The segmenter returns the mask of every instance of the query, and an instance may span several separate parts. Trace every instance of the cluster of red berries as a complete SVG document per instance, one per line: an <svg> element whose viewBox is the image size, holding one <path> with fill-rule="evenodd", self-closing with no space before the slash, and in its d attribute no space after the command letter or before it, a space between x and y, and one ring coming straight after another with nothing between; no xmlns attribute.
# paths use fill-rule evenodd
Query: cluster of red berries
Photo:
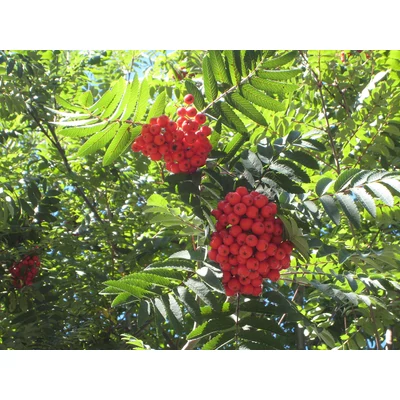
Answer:
<svg viewBox="0 0 400 400"><path fill-rule="evenodd" d="M40 263L39 257L36 255L31 256L25 256L21 261L13 263L10 269L11 274L13 279L12 283L14 287L18 288L22 288L24 286L28 286L32 285L34 279L37 275L39 271Z"/></svg>
<svg viewBox="0 0 400 400"><path fill-rule="evenodd" d="M142 126L141 134L136 138L132 145L133 152L141 152L152 160L157 161L164 159L167 170L173 173L193 173L200 167L206 164L206 160L210 151L212 150L212 146L207 137L211 134L211 127L203 125L206 121L206 115L202 113L198 113L194 105L186 108L182 107L178 108L177 113L179 117L176 122L171 120L165 114L157 118L151 118L150 123ZM185 103L189 105L193 104L194 99L193 95L189 94L184 97Z"/></svg>
<svg viewBox="0 0 400 400"><path fill-rule="evenodd" d="M267 278L276 282L280 277L280 270L290 268L290 255L293 249L293 244L288 241L283 241L283 222L276 217L277 205L269 200L266 196L255 191L250 192L244 187L238 187L235 192L228 193L223 201L219 201L217 210L212 210L211 214L217 219L216 230L212 235L210 243L211 249L208 254L209 258L218 263L223 272L222 281L224 285L226 295L231 296L238 293L256 296L261 295L263 279Z"/></svg>

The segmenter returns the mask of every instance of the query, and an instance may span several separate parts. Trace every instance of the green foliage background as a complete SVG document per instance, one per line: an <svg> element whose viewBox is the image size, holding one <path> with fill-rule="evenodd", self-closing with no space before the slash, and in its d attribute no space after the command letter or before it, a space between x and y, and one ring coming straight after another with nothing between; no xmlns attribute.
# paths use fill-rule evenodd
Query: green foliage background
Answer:
<svg viewBox="0 0 400 400"><path fill-rule="evenodd" d="M212 50L199 51L0 51L0 348L5 349L377 349L398 347L400 274L399 233L400 51L345 51L345 59L339 51ZM277 283L266 282L262 298L226 298L220 282L221 274L216 264L207 259L207 244L214 225L209 212L226 193L241 185L258 190L279 203L279 214L285 224L285 234L296 246L291 266ZM213 150L205 167L191 175L169 175L162 166L128 149L143 123L162 112L173 118L186 93L193 93L197 109L206 113L211 127ZM43 268L33 286L15 290L8 270L12 262L28 254L39 253Z"/></svg>

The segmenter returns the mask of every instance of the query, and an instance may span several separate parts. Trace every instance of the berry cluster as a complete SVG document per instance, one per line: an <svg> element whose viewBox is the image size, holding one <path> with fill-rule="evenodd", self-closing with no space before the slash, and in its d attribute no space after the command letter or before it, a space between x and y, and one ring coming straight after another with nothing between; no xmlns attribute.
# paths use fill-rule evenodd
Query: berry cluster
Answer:
<svg viewBox="0 0 400 400"><path fill-rule="evenodd" d="M235 192L228 193L224 200L220 201L216 210L212 210L211 214L217 219L216 230L212 235L210 243L211 249L208 254L210 259L219 263L223 273L223 282L226 295L231 296L237 293L257 296L262 293L262 285L264 277L276 282L280 277L280 270L290 268L290 255L294 246L288 241L283 241L283 222L276 217L277 205L269 201L266 196L255 191L250 192L244 187L238 187Z"/></svg>
<svg viewBox="0 0 400 400"><path fill-rule="evenodd" d="M171 120L165 114L157 118L151 118L150 123L142 126L141 134L137 137L132 145L133 152L140 152L149 157L154 161L165 160L167 170L173 173L193 173L200 167L206 164L207 157L212 148L211 144L207 137L211 134L211 127L203 125L206 121L206 114L198 113L194 105L186 108L182 107L178 108L177 113L179 117L176 122ZM191 94L187 94L184 99L186 104L191 105L195 99Z"/></svg>
<svg viewBox="0 0 400 400"><path fill-rule="evenodd" d="M13 280L13 286L17 288L21 288L24 286L28 286L32 285L34 279L39 272L40 262L39 258L36 254L32 256L26 256L20 261L15 263L11 266L10 270Z"/></svg>

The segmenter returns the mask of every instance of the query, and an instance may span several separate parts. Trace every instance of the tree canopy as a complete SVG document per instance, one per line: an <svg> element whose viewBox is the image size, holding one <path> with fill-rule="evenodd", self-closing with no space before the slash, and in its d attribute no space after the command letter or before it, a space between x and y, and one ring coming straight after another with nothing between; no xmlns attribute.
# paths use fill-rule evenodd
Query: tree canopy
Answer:
<svg viewBox="0 0 400 400"><path fill-rule="evenodd" d="M392 349L398 347L400 276L399 226L400 216L400 52L391 50L313 50L105 51L9 50L0 52L0 349L201 349L205 350L262 349ZM210 258L210 241L219 229L214 211L225 196L241 187L267 196L270 203L277 203L277 216L282 225L282 240L293 244L289 267L281 269L278 281L264 276L261 295L227 294L220 263ZM194 107L207 117L204 126L211 127L211 134L195 143L209 141L212 147L199 167L170 171L163 154L152 157L130 147L162 114L177 122L177 109L189 107L184 98L192 94ZM188 166L197 153L187 153Z"/></svg>

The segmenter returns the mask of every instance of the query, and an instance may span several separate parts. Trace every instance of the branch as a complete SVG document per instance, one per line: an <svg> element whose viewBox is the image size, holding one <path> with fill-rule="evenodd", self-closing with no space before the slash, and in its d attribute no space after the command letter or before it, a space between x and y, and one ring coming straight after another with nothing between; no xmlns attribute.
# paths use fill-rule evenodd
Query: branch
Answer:
<svg viewBox="0 0 400 400"><path fill-rule="evenodd" d="M321 81L311 67L303 53L303 52L300 51L299 53L307 64L313 76L321 98L323 112L326 122L327 128L326 126L326 131L329 137L330 146L331 146L333 153L335 161L337 173L340 174L340 166L339 159L336 148L334 142L332 133L330 127L329 118L328 120L327 110L325 102L323 93L322 92L322 83Z"/></svg>

